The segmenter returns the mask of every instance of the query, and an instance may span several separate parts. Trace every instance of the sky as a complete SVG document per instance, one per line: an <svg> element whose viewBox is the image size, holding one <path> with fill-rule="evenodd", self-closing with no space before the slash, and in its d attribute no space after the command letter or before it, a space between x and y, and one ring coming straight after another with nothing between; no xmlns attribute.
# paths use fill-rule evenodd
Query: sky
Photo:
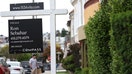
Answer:
<svg viewBox="0 0 132 74"><path fill-rule="evenodd" d="M56 18L56 30L60 30L60 32L62 28L68 29L67 28L67 24L66 26L68 19L69 21L69 11L70 13L73 9L73 6L71 5L70 0L56 0L56 9L66 9L68 10L68 14L66 15L57 15ZM0 12L7 11L9 11L10 5L10 4L21 3L30 3L33 1L31 0L4 0L0 2ZM14 18L12 17L1 17L0 15L0 35L8 36L8 20L10 20ZM43 33L50 32L50 17L49 15L46 15L42 16L37 16L37 18L42 18ZM36 2L44 2L44 9L50 9L50 0L33 0ZM15 17L15 19L30 19L33 17L31 16L23 16L19 17Z"/></svg>

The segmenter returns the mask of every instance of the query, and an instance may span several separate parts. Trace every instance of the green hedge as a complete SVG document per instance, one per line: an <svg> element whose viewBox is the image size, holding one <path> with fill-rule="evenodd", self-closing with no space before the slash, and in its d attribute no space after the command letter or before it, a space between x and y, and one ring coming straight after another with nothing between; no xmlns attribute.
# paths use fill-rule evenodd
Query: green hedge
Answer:
<svg viewBox="0 0 132 74"><path fill-rule="evenodd" d="M88 68L83 68L81 74L89 74L89 72Z"/></svg>
<svg viewBox="0 0 132 74"><path fill-rule="evenodd" d="M81 69L80 68L76 69L75 73L73 74L89 74L89 71L87 67Z"/></svg>
<svg viewBox="0 0 132 74"><path fill-rule="evenodd" d="M73 72L74 72L75 67L76 67L73 60L74 59L73 55L69 55L71 56L67 56L64 60L63 58L62 63L63 68L65 68L65 69L70 71Z"/></svg>
<svg viewBox="0 0 132 74"><path fill-rule="evenodd" d="M104 6L97 12L96 13L94 17L90 19L90 20L85 27L85 33L87 38L88 50L88 58L89 74L111 74L110 68L111 58L109 44L110 37L109 34L110 26L109 17L109 13L108 13L110 9L108 9L110 8L106 6L108 5Z"/></svg>
<svg viewBox="0 0 132 74"><path fill-rule="evenodd" d="M132 57L132 0L110 0L109 2L109 6L110 6L112 11L110 15L111 26L111 30L110 32L111 38L110 45L112 57L112 64L111 68L112 74L132 74L132 59L131 61Z"/></svg>
<svg viewBox="0 0 132 74"><path fill-rule="evenodd" d="M126 11L128 12L124 12L116 14L111 15L111 40L110 45L111 45L112 61L113 59L112 64L112 74L132 74L132 11Z"/></svg>
<svg viewBox="0 0 132 74"><path fill-rule="evenodd" d="M109 7L110 7L112 11L110 12L112 13L116 14L115 13L125 12L129 10L132 10L132 0L108 0Z"/></svg>
<svg viewBox="0 0 132 74"><path fill-rule="evenodd" d="M90 19L85 28L85 32L88 46L88 62L89 68L88 66L89 72L89 74L132 74L132 36L132 0L108 0L108 3L106 2L101 4L101 9L96 13L94 17ZM108 6L106 5L108 4Z"/></svg>
<svg viewBox="0 0 132 74"><path fill-rule="evenodd" d="M69 71L73 73L77 70L75 69L79 69L81 64L80 63L79 59L80 60L79 50L80 52L80 45L77 43L74 44L70 45L69 47L70 49L68 55L67 53L67 57L62 60L62 64L63 68L64 68Z"/></svg>
<svg viewBox="0 0 132 74"><path fill-rule="evenodd" d="M17 54L15 55L17 60L20 61L29 61L30 57L31 59L32 54L30 53L20 53L22 54Z"/></svg>

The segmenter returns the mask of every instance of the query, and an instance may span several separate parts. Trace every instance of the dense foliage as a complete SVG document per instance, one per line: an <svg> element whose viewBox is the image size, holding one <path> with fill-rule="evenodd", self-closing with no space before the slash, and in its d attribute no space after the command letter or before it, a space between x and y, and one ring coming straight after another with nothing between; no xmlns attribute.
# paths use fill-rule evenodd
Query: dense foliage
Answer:
<svg viewBox="0 0 132 74"><path fill-rule="evenodd" d="M90 20L86 26L85 29L85 33L87 38L88 50L88 63L89 67L88 68L89 70L89 74L132 74L132 53L132 15L132 0L108 0L106 4L105 5L102 3L100 10L96 13L94 17L90 19Z"/></svg>
<svg viewBox="0 0 132 74"><path fill-rule="evenodd" d="M112 60L113 58L112 65L112 74L132 74L132 11L126 11L128 12L124 12L112 15L111 18L111 40L110 44L111 46Z"/></svg>
<svg viewBox="0 0 132 74"><path fill-rule="evenodd" d="M30 57L31 59L32 54L30 53L20 53L22 54L17 54L16 60L17 59L19 61L29 61Z"/></svg>
<svg viewBox="0 0 132 74"><path fill-rule="evenodd" d="M132 0L113 0L109 1L109 7L110 5L112 10L110 18L111 24L111 28L110 32L111 38L110 45L112 57L112 64L111 68L112 74L132 74Z"/></svg>
<svg viewBox="0 0 132 74"><path fill-rule="evenodd" d="M59 63L60 63L63 57L63 53L64 55L63 51L58 43L56 43L56 62ZM48 58L49 56L50 58L50 54L51 48L50 50L51 46L50 48L50 43L48 43L48 46L44 49L43 56L42 56L45 63ZM60 52L60 54L57 54L57 52ZM48 60L49 62L51 61L49 60ZM58 57L59 55L59 59Z"/></svg>
<svg viewBox="0 0 132 74"><path fill-rule="evenodd" d="M91 18L89 22L87 24L85 28L86 38L87 36L88 52L88 58L89 74L111 74L110 67L111 60L110 49L108 45L109 45L110 36L109 35L110 26L109 17L109 12L108 14L109 9L107 5L103 5L105 6L102 6L100 10L96 12L96 13L93 18Z"/></svg>
<svg viewBox="0 0 132 74"><path fill-rule="evenodd" d="M9 45L7 45L2 48L1 49L0 54L6 57L6 58L10 58L10 60L15 60L22 61L29 60L31 58L32 54L30 53L26 53L16 54L18 53L13 54L9 54Z"/></svg>
<svg viewBox="0 0 132 74"><path fill-rule="evenodd" d="M67 57L62 60L62 65L65 69L70 71L74 73L76 69L80 68L80 60L79 62L80 58L79 52L80 48L80 45L77 43L74 44L69 46L71 47L69 47L70 49Z"/></svg>
<svg viewBox="0 0 132 74"><path fill-rule="evenodd" d="M63 28L61 31L61 37L65 37L68 33L68 31L67 30Z"/></svg>

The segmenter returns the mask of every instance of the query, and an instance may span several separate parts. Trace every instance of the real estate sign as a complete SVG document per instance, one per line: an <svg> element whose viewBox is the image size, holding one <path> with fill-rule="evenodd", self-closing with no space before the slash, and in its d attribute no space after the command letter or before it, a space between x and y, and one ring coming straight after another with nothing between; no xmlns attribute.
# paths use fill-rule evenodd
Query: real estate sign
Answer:
<svg viewBox="0 0 132 74"><path fill-rule="evenodd" d="M44 9L43 4L43 2L39 2L37 3L20 3L14 4L10 4L10 11L14 11L27 10L39 10Z"/></svg>
<svg viewBox="0 0 132 74"><path fill-rule="evenodd" d="M14 53L29 53L42 52L43 50L43 46L42 31L42 19L21 19L17 20L9 20L8 24L9 22L9 52L13 54Z"/></svg>

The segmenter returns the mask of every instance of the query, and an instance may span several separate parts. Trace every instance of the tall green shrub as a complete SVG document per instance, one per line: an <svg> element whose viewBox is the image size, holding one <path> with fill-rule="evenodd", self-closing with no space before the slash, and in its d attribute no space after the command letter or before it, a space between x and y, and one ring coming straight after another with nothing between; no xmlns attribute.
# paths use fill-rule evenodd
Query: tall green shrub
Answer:
<svg viewBox="0 0 132 74"><path fill-rule="evenodd" d="M110 48L112 56L112 64L111 68L112 74L132 74L132 59L131 61L132 57L132 0L110 0L109 2L109 6L110 6L112 10L110 16L111 26L110 37L111 35L110 44Z"/></svg>
<svg viewBox="0 0 132 74"><path fill-rule="evenodd" d="M117 14L111 15L111 45L110 43L111 47L111 52L113 57L111 58L113 59L112 64L112 74L132 74L132 11L128 11L126 12L119 13Z"/></svg>
<svg viewBox="0 0 132 74"><path fill-rule="evenodd" d="M112 10L111 13L113 14L123 12L125 12L129 10L132 10L132 0L108 0L109 8L110 6Z"/></svg>
<svg viewBox="0 0 132 74"><path fill-rule="evenodd" d="M63 58L62 63L63 68L64 68L69 71L74 72L75 71L75 67L76 67L73 60L74 59L73 55L71 55L67 56L64 60Z"/></svg>
<svg viewBox="0 0 132 74"><path fill-rule="evenodd" d="M88 68L83 68L81 74L89 74L89 72Z"/></svg>
<svg viewBox="0 0 132 74"><path fill-rule="evenodd" d="M109 15L109 10L110 10L108 6L103 4L101 7L101 9L97 12L96 13L94 17L90 19L90 20L87 24L85 28L85 32L87 40L88 48L88 58L89 74L111 74L110 67L111 59L110 50L108 44L110 39L109 32L110 28Z"/></svg>
<svg viewBox="0 0 132 74"><path fill-rule="evenodd" d="M80 45L77 43L74 44L70 45L69 49L70 47L70 49L67 57L62 60L62 66L67 70L73 73L75 73L76 69L79 69L81 64L80 63L79 59L80 61L80 54L79 53L80 49Z"/></svg>

